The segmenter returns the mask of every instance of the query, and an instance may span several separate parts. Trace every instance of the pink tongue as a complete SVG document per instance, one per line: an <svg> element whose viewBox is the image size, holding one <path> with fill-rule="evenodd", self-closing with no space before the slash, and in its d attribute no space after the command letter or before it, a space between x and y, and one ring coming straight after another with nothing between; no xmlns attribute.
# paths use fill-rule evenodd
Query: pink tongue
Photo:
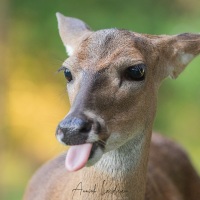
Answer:
<svg viewBox="0 0 200 200"><path fill-rule="evenodd" d="M70 170L71 172L76 171L84 167L87 162L89 158L92 147L92 144L90 143L86 143L86 144L71 146L68 151L67 154L65 162L65 166L69 172Z"/></svg>

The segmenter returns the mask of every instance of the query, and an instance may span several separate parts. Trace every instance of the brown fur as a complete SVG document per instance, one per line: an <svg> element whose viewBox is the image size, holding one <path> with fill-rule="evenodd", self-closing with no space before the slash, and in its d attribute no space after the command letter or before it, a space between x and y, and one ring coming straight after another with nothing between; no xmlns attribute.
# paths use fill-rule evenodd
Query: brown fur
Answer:
<svg viewBox="0 0 200 200"><path fill-rule="evenodd" d="M67 85L70 101L72 106L70 112L63 121L71 115L76 116L85 115L88 119L101 122L101 132L89 132L88 141L105 143L102 155L90 163L91 167L85 167L79 171L70 173L64 169L64 155L54 159L42 167L35 175L31 181L25 195L24 200L67 200L78 199L91 200L96 199L111 200L200 200L200 180L184 151L175 143L155 133L151 139L153 121L155 116L157 92L163 79L169 76L174 78L178 76L195 56L200 53L200 34L184 34L172 36L154 36L136 33L124 30L110 29L92 32L84 22L57 14L61 39L71 55L64 63L64 67L69 69L73 76L73 81ZM124 71L129 67L144 62L146 72L145 81L127 81L123 76ZM80 190L74 190L77 186ZM94 141L94 137L99 139Z"/></svg>
<svg viewBox="0 0 200 200"><path fill-rule="evenodd" d="M182 148L173 142L157 134L153 134L152 137L148 167L145 200L198 200L200 196L200 181L186 154L182 149ZM82 181L84 188L88 189L86 181L81 177L81 171L74 173L67 172L64 166L65 155L60 155L60 156L47 163L41 168L40 168L31 180L29 189L23 199L48 200L72 200L72 196L73 194L72 189L76 188L77 184ZM85 198L83 192L80 199L98 199L93 194L86 196ZM93 186L99 182L90 175L88 178L92 181L91 186ZM101 180L108 179L105 174L100 174ZM134 180L128 180L128 184L131 185ZM112 198L105 197L101 199L110 199ZM71 186L70 181L74 184ZM130 200L134 200L131 197Z"/></svg>

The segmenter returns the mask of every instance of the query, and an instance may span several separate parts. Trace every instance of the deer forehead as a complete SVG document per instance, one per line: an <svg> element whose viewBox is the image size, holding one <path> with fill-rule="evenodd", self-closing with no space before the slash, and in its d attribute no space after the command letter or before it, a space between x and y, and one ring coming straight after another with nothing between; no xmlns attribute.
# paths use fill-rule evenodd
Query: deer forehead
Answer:
<svg viewBox="0 0 200 200"><path fill-rule="evenodd" d="M83 40L77 50L74 54L75 59L79 66L84 69L101 70L107 68L111 66L120 67L127 67L135 64L139 62L145 63L145 59L143 55L138 46L137 37L134 33L125 30L111 29L107 29L91 33L87 38Z"/></svg>

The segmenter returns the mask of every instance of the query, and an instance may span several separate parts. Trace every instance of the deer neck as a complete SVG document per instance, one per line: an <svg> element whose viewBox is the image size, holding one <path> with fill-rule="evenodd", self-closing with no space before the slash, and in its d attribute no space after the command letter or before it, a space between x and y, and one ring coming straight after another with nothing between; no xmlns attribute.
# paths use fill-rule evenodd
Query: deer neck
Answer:
<svg viewBox="0 0 200 200"><path fill-rule="evenodd" d="M151 135L150 133L142 133L130 140L119 148L104 154L100 161L92 167L84 168L82 175L82 186L87 190L94 190L96 191L87 194L87 199L94 199L94 197L100 199L129 199L140 200L144 199L146 182L146 175L148 155L149 148Z"/></svg>

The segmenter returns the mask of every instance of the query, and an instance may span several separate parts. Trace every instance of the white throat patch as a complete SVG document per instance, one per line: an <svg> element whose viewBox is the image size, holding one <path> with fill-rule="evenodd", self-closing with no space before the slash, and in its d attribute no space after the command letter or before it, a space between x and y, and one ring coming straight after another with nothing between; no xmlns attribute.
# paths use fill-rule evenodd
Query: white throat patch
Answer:
<svg viewBox="0 0 200 200"><path fill-rule="evenodd" d="M104 154L100 160L95 164L95 168L109 174L110 175L114 177L118 174L123 173L127 174L130 170L134 171L132 170L136 168L140 162L141 157L142 159L142 150L144 145L145 139L145 133L141 133L137 135L132 139L125 143L125 144L114 150L112 150Z"/></svg>

